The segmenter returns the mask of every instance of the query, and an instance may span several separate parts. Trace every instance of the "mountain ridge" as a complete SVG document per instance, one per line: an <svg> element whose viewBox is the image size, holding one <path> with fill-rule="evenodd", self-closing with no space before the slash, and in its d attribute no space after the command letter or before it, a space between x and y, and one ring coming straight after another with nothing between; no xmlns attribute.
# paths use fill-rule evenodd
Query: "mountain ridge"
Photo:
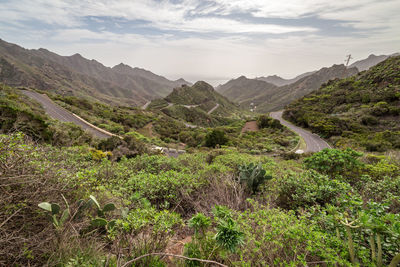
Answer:
<svg viewBox="0 0 400 267"><path fill-rule="evenodd" d="M394 57L400 55L399 53L392 53L394 54L386 55L381 55L377 56L373 54L370 55L366 58L355 62L350 65L349 68L354 67L355 67L360 71L368 70L370 68L376 65L390 57Z"/></svg>
<svg viewBox="0 0 400 267"><path fill-rule="evenodd" d="M35 88L43 90L56 92L61 94L81 96L102 101L107 103L131 105L141 105L149 100L166 96L175 87L185 84L191 84L181 79L175 81L171 81L164 77L143 69L129 67L128 70L121 71L120 69L107 67L94 59L90 60L77 53L70 56L61 56L44 48L34 49L26 49L19 46L0 39L0 81L13 86L22 86Z"/></svg>
<svg viewBox="0 0 400 267"><path fill-rule="evenodd" d="M259 77L255 78L255 79L264 81L270 83L271 83L277 86L282 86L294 83L303 78L307 76L311 75L317 71L311 71L299 75L295 77L290 79L286 79L281 77L277 75L272 75L265 77Z"/></svg>
<svg viewBox="0 0 400 267"><path fill-rule="evenodd" d="M232 101L235 101L240 103L242 107L252 109L256 106L256 111L263 112L275 111L281 109L292 101L305 95L318 88L324 83L332 79L348 77L357 73L359 71L355 68L347 68L342 64L340 65L334 65L330 67L325 67L308 75L306 75L293 83L282 86L278 86L258 79L249 79L243 76L230 81L223 85L217 88L218 91Z"/></svg>

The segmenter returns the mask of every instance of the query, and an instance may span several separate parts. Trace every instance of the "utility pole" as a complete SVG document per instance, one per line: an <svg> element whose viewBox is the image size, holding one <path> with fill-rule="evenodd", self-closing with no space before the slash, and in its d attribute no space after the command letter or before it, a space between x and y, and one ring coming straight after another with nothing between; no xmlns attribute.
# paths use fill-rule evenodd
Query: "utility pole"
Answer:
<svg viewBox="0 0 400 267"><path fill-rule="evenodd" d="M346 64L346 68L347 67L351 59L354 59L350 56L352 55L350 54L345 57L348 59L345 60Z"/></svg>

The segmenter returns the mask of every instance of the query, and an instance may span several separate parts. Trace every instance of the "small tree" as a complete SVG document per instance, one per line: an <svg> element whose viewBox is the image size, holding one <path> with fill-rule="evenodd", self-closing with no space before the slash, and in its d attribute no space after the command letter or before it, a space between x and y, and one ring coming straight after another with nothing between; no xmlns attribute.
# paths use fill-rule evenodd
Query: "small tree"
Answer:
<svg viewBox="0 0 400 267"><path fill-rule="evenodd" d="M213 130L212 132L208 133L205 139L205 146L210 147L215 147L218 145L224 145L228 142L228 138L226 137L224 132L220 130Z"/></svg>

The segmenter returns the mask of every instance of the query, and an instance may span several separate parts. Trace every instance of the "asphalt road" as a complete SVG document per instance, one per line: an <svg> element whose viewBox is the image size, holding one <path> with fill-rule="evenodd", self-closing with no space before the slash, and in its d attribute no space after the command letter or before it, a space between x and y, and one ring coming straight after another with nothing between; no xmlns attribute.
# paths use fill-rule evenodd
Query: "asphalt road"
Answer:
<svg viewBox="0 0 400 267"><path fill-rule="evenodd" d="M326 148L331 148L329 144L319 136L304 129L294 125L287 121L282 118L282 115L283 111L278 111L276 112L271 112L270 115L273 118L278 120L284 125L292 130L302 137L305 141L307 147L305 152L317 152L322 150Z"/></svg>
<svg viewBox="0 0 400 267"><path fill-rule="evenodd" d="M111 137L113 134L107 132L98 128L91 124L84 121L77 116L56 104L46 95L35 92L24 90L22 90L22 93L35 100L41 104L44 108L47 114L54 119L59 120L63 122L71 122L79 126L85 130L93 134L95 137L103 139Z"/></svg>

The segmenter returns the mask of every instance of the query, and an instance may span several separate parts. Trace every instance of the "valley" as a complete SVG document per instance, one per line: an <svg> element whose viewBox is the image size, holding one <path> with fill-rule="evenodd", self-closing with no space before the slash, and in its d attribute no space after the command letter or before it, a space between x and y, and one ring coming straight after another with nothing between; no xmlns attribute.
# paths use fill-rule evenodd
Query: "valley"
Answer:
<svg viewBox="0 0 400 267"><path fill-rule="evenodd" d="M275 75L255 78L240 77L215 88L205 81L189 82L182 79L171 80L141 68L133 68L122 63L111 68L77 54L65 57L44 49L30 50L0 40L0 266L125 266L397 266L400 258L400 55L372 56L349 65L335 65L299 75L292 79L285 79Z"/></svg>

